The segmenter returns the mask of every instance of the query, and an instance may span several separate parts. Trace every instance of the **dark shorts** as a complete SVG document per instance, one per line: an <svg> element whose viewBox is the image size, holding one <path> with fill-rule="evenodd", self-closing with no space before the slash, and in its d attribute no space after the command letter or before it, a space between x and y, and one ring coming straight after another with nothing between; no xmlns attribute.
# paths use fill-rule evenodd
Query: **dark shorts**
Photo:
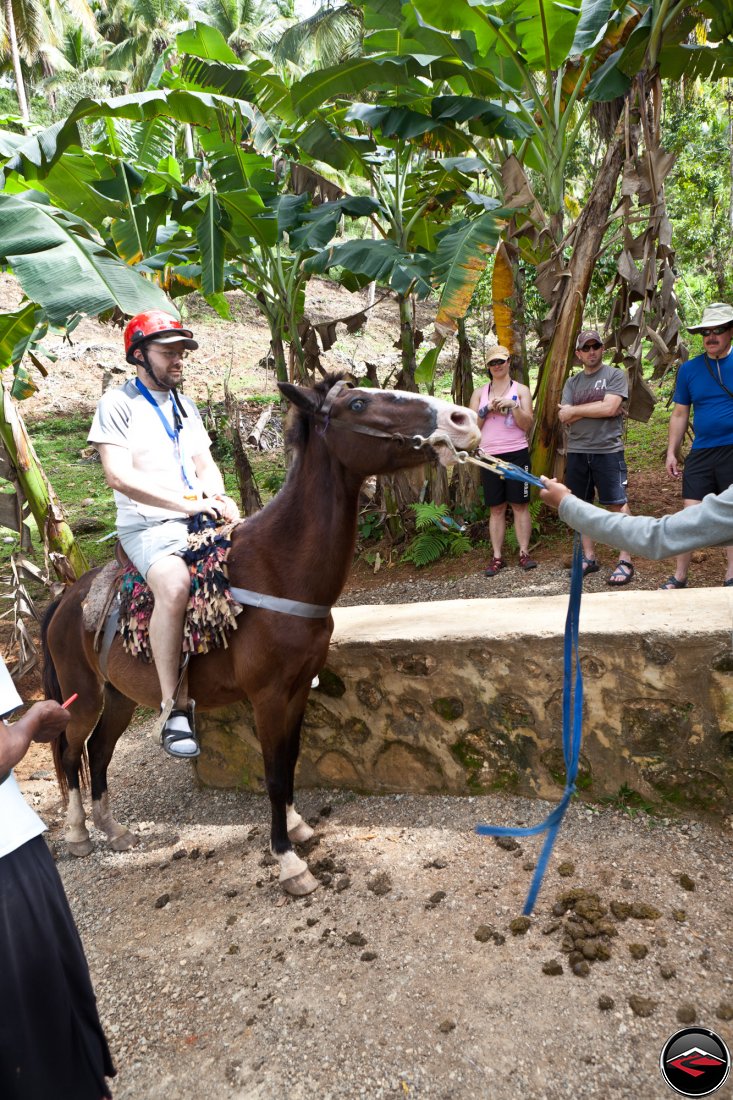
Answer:
<svg viewBox="0 0 733 1100"><path fill-rule="evenodd" d="M567 455L565 483L577 497L587 502L593 503L596 493L600 505L623 505L628 501L626 492L628 475L623 451L597 454L572 453Z"/></svg>
<svg viewBox="0 0 733 1100"><path fill-rule="evenodd" d="M682 494L684 499L702 501L707 494L718 494L729 488L733 483L733 446L721 446L708 448L693 449L685 460L683 471Z"/></svg>
<svg viewBox="0 0 733 1100"><path fill-rule="evenodd" d="M43 838L38 836L0 859L0 1079L0 1096L5 1100L95 1100L111 1096L105 1078L115 1073L99 1018L86 959L55 864Z"/></svg>
<svg viewBox="0 0 733 1100"><path fill-rule="evenodd" d="M518 504L528 504L530 499L529 491L530 487L528 482L515 481L502 478L490 471L481 468L480 472L486 507L498 506L505 503ZM528 472L529 468L529 451L527 447L519 451L506 453L496 456L515 465Z"/></svg>

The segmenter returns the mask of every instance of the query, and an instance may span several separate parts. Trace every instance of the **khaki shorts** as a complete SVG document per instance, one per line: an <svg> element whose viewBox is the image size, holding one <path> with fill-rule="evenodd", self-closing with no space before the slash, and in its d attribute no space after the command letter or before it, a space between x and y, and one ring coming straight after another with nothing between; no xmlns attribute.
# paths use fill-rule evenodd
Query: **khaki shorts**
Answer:
<svg viewBox="0 0 733 1100"><path fill-rule="evenodd" d="M187 519L176 519L167 520L152 520L133 526L118 529L118 538L123 548L141 575L145 577L153 564L162 558L169 556L180 555L187 549L188 543Z"/></svg>

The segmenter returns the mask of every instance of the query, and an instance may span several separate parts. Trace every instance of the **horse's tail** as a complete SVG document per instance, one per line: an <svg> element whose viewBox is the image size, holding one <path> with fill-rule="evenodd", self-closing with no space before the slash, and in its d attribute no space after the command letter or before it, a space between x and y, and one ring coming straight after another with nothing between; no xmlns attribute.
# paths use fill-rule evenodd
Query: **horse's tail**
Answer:
<svg viewBox="0 0 733 1100"><path fill-rule="evenodd" d="M63 597L59 597L48 606L41 621L41 641L43 657L43 673L42 682L45 699L63 703L63 695L55 666L48 642L48 633L51 622ZM62 763L63 754L68 744L66 736L64 732L51 743L54 767L58 785L64 802L68 801L68 781ZM89 780L88 758L85 745L82 751L80 772L82 788L87 788Z"/></svg>
<svg viewBox="0 0 733 1100"><path fill-rule="evenodd" d="M55 666L50 651L48 643L48 632L51 621L61 601L61 596L49 605L44 613L41 624L41 639L43 658L43 677L42 677L44 696L47 700L52 700L62 703L63 698Z"/></svg>

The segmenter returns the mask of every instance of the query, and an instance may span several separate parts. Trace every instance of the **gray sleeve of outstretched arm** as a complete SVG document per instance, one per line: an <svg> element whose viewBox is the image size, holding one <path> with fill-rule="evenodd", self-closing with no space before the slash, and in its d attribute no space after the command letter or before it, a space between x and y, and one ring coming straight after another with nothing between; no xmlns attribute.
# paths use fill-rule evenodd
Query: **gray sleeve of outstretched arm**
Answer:
<svg viewBox="0 0 733 1100"><path fill-rule="evenodd" d="M571 496L564 498L559 509L560 516L569 526L599 542L649 558L658 560L701 548L733 544L733 488L729 488L723 494L706 496L701 504L658 519L607 512Z"/></svg>

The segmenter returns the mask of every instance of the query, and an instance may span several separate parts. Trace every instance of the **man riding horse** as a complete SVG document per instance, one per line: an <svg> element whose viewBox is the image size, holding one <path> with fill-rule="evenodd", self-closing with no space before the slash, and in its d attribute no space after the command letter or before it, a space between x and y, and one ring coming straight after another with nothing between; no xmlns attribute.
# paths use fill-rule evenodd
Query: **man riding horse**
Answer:
<svg viewBox="0 0 733 1100"><path fill-rule="evenodd" d="M236 503L225 494L222 476L210 453L210 442L195 404L178 392L188 351L199 348L192 332L165 311L153 310L138 314L129 321L124 332L126 361L136 368L136 377L106 392L99 401L88 439L98 450L107 482L115 493L117 535L124 550L153 593L155 604L149 627L150 643L160 685L161 707L159 726L162 747L172 757L190 759L199 755L185 675L180 671L185 610L190 594L190 572L181 555L187 548L189 518L200 513L230 521L240 519Z"/></svg>

